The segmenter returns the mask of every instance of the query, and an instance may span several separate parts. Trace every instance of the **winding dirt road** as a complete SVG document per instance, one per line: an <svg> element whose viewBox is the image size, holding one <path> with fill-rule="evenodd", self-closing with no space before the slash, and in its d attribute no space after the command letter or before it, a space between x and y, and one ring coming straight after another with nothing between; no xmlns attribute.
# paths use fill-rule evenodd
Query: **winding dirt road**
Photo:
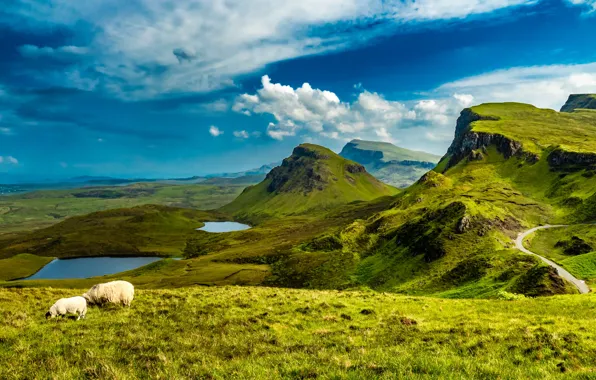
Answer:
<svg viewBox="0 0 596 380"><path fill-rule="evenodd" d="M585 283L585 282L576 278L563 268L552 261L548 259L530 251L523 246L523 242L527 236L538 230L544 229L568 227L570 225L545 225L543 226L536 227L519 234L515 242L517 249L525 253L539 257L543 261L550 266L556 269L559 275L560 276L575 285L578 290L583 294L589 293L590 289Z"/></svg>

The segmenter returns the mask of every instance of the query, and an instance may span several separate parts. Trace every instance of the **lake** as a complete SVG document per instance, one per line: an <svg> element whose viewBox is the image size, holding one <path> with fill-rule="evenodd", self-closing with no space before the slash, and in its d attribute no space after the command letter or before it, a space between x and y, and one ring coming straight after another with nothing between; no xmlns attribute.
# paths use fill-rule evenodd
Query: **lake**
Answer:
<svg viewBox="0 0 596 380"><path fill-rule="evenodd" d="M45 266L35 274L27 278L27 280L40 279L63 279L86 278L117 273L137 268L162 259L159 257L91 257L87 258L63 259L56 259Z"/></svg>
<svg viewBox="0 0 596 380"><path fill-rule="evenodd" d="M198 230L214 233L220 233L236 231L246 230L251 228L251 226L235 222L205 222L205 226L197 229Z"/></svg>

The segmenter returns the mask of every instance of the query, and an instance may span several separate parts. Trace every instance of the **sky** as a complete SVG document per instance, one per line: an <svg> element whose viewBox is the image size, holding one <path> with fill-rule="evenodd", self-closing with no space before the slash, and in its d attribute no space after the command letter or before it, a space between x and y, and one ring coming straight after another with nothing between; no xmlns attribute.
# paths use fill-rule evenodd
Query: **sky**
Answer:
<svg viewBox="0 0 596 380"><path fill-rule="evenodd" d="M486 102L518 101L559 110L569 94L596 92L596 0L128 0L11 0L0 9L0 182L66 178L84 175L144 178L170 178L246 170L277 161L289 155L293 147L304 142L320 144L337 151L353 138L387 141L406 148L444 154L453 137L456 119L463 108Z"/></svg>

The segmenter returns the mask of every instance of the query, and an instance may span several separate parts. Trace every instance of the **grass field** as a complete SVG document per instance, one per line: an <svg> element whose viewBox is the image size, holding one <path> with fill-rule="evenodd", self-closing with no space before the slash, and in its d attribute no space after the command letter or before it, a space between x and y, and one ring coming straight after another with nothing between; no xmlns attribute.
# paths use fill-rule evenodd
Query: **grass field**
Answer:
<svg viewBox="0 0 596 380"><path fill-rule="evenodd" d="M562 296L512 301L498 300L448 300L408 297L366 291L352 292L295 290L243 287L196 287L176 290L139 290L131 308L90 308L86 320L44 320L44 314L57 298L79 294L84 290L36 289L0 290L0 317L4 324L0 332L0 379L40 378L69 379L197 378L202 379L390 379L401 378L484 379L559 378L563 373L571 378L590 379L596 374L595 296Z"/></svg>
<svg viewBox="0 0 596 380"><path fill-rule="evenodd" d="M482 120L473 123L473 130L477 132L496 133L522 143L525 151L539 153L550 146L559 146L563 149L570 152L596 152L596 113L590 110L578 111L571 113L558 112L550 109L541 109L528 104L514 103L488 103L470 108L474 112L482 116L495 117L499 120Z"/></svg>
<svg viewBox="0 0 596 380"><path fill-rule="evenodd" d="M9 258L0 260L0 281L8 281L28 277L34 274L54 259L51 257L44 257L28 254L19 254Z"/></svg>
<svg viewBox="0 0 596 380"><path fill-rule="evenodd" d="M530 236L526 243L527 248L536 253L552 260L562 266L575 276L593 283L596 279L596 225L580 225L568 227L540 230ZM564 251L573 237L581 239L587 246L581 251L571 254Z"/></svg>
<svg viewBox="0 0 596 380"><path fill-rule="evenodd" d="M205 210L218 208L232 201L244 188L248 184L205 185L201 184L183 185L171 185L151 183L143 183L126 186L110 186L106 187L43 191L7 196L0 196L0 235L46 227L57 223L69 217L104 210L132 207L144 204L157 204L175 207L192 208Z"/></svg>

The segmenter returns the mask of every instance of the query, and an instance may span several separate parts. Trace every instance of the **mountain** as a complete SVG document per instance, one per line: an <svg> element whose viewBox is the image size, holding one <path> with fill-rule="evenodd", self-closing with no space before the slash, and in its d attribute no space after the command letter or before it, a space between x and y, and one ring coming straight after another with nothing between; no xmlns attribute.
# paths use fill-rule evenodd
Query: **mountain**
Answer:
<svg viewBox="0 0 596 380"><path fill-rule="evenodd" d="M346 159L323 147L311 144L302 144L294 149L291 156L283 160L282 164L269 172L264 180L257 185L246 188L238 198L221 210L243 217L261 217L298 214L316 210L320 211L327 210L339 205L357 201L366 201L396 193L396 189L382 183L369 174L362 165Z"/></svg>
<svg viewBox="0 0 596 380"><path fill-rule="evenodd" d="M440 156L418 151L414 151L399 147L389 143L372 141L357 140L353 140L345 145L339 155L343 157L364 165L368 172L380 180L391 185L398 187L406 187L410 185L420 178L424 173L433 168L439 160Z"/></svg>
<svg viewBox="0 0 596 380"><path fill-rule="evenodd" d="M564 106L561 108L561 112L572 112L578 109L596 109L596 94L571 94L568 99Z"/></svg>
<svg viewBox="0 0 596 380"><path fill-rule="evenodd" d="M448 152L434 170L429 172L413 185L396 196L391 207L330 236L322 235L304 247L316 252L322 241L335 241L334 250L358 253L359 260L349 275L358 283L379 289L418 294L433 294L448 297L490 297L503 290L532 296L576 292L573 287L535 257L514 250L513 240L519 232L543 224L567 224L587 222L596 219L596 113L589 111L562 113L519 103L482 104L463 110L457 122L454 139Z"/></svg>
<svg viewBox="0 0 596 380"><path fill-rule="evenodd" d="M258 168L252 169L246 171L236 172L228 172L212 174L205 176L207 178L212 178L216 177L221 178L233 178L253 176L264 175L268 174L273 168L280 165L282 163L278 162L264 165Z"/></svg>

